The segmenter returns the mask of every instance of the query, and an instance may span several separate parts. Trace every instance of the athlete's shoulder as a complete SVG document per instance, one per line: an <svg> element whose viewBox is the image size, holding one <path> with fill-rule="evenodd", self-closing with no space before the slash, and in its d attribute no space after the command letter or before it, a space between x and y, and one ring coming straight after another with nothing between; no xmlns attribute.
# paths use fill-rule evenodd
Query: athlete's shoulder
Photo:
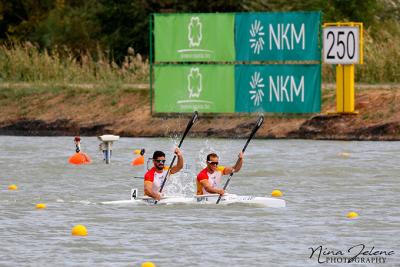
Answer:
<svg viewBox="0 0 400 267"><path fill-rule="evenodd" d="M221 166L221 165L217 167L217 171L222 172L225 170L225 166Z"/></svg>
<svg viewBox="0 0 400 267"><path fill-rule="evenodd" d="M207 168L205 168L199 172L197 176L197 178L199 181L204 179L208 179Z"/></svg>
<svg viewBox="0 0 400 267"><path fill-rule="evenodd" d="M145 173L144 177L145 181L153 181L154 179L155 168L154 167L152 168Z"/></svg>

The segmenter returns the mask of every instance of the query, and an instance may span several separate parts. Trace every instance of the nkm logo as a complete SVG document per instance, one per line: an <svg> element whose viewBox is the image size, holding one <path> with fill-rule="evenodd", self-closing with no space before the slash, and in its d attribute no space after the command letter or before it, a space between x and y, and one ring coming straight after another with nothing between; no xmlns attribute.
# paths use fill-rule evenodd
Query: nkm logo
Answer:
<svg viewBox="0 0 400 267"><path fill-rule="evenodd" d="M285 50L289 51L296 50L306 50L306 45L305 24L284 23L268 24L265 29L261 21L256 19L251 25L249 30L250 36L249 41L253 54L259 55L265 48L270 51L274 51L276 50L281 51Z"/></svg>
<svg viewBox="0 0 400 267"><path fill-rule="evenodd" d="M252 75L249 83L250 87L249 89L250 99L253 103L254 107L260 106L264 99L265 94L265 90L267 90L267 97L266 101L268 102L285 103L283 102L290 103L299 102L304 103L305 95L305 79L304 75L297 76L291 75L269 75L266 77L266 81L264 81L264 78L259 71L255 71Z"/></svg>
<svg viewBox="0 0 400 267"><path fill-rule="evenodd" d="M264 28L260 20L255 20L251 25L250 34L251 38L249 39L250 45L250 46L253 50L253 53L258 54L260 54L260 51L263 50L265 42L263 38L265 34L263 30L264 30Z"/></svg>
<svg viewBox="0 0 400 267"><path fill-rule="evenodd" d="M261 73L259 72L255 72L251 77L250 85L251 89L250 88L249 92L251 96L250 98L253 102L255 107L256 106L259 106L263 99L264 95L264 94L263 90L265 86L263 82L265 80L261 77Z"/></svg>

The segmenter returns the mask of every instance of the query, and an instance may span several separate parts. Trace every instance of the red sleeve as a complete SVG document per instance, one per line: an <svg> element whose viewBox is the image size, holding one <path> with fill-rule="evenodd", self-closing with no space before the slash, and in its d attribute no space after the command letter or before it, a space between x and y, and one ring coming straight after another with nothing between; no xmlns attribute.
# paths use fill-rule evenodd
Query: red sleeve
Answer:
<svg viewBox="0 0 400 267"><path fill-rule="evenodd" d="M197 181L201 182L199 181L206 179L208 180L208 176L206 172L204 170L200 172L197 177Z"/></svg>
<svg viewBox="0 0 400 267"><path fill-rule="evenodd" d="M144 181L147 181L154 182L154 171L150 170L147 172L146 173L144 177Z"/></svg>

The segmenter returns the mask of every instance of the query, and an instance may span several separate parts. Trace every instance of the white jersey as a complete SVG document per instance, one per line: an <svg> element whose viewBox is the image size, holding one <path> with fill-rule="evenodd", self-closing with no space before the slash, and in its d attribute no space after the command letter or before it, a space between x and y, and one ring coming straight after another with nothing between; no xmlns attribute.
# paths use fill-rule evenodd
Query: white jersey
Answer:
<svg viewBox="0 0 400 267"><path fill-rule="evenodd" d="M200 181L204 179L208 179L209 184L214 188L219 187L220 184L222 179L223 172L225 168L226 167L220 166L218 166L217 170L212 173L208 172L207 168L204 169L198 174L197 179L197 195L208 194L208 192L203 187L200 182Z"/></svg>
<svg viewBox="0 0 400 267"><path fill-rule="evenodd" d="M168 167L164 167L164 169L162 173L157 172L155 167L154 167L148 171L145 175L144 177L144 181L149 181L153 183L152 188L153 191L155 192L159 192L160 189L163 181L168 171Z"/></svg>

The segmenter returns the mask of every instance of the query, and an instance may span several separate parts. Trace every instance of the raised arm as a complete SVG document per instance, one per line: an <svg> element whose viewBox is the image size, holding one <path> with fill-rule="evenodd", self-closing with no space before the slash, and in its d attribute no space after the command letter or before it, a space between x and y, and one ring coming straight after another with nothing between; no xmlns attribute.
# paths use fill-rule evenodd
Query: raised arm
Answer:
<svg viewBox="0 0 400 267"><path fill-rule="evenodd" d="M175 153L178 159L177 162L177 164L171 168L170 173L173 174L179 172L183 167L183 162L184 164L183 157L181 150L178 148L176 148L175 151Z"/></svg>
<svg viewBox="0 0 400 267"><path fill-rule="evenodd" d="M224 175L230 174L235 172L239 172L242 166L243 162L243 152L240 152L238 156L238 160L236 162L234 166L230 167L225 167L224 171L223 172Z"/></svg>

